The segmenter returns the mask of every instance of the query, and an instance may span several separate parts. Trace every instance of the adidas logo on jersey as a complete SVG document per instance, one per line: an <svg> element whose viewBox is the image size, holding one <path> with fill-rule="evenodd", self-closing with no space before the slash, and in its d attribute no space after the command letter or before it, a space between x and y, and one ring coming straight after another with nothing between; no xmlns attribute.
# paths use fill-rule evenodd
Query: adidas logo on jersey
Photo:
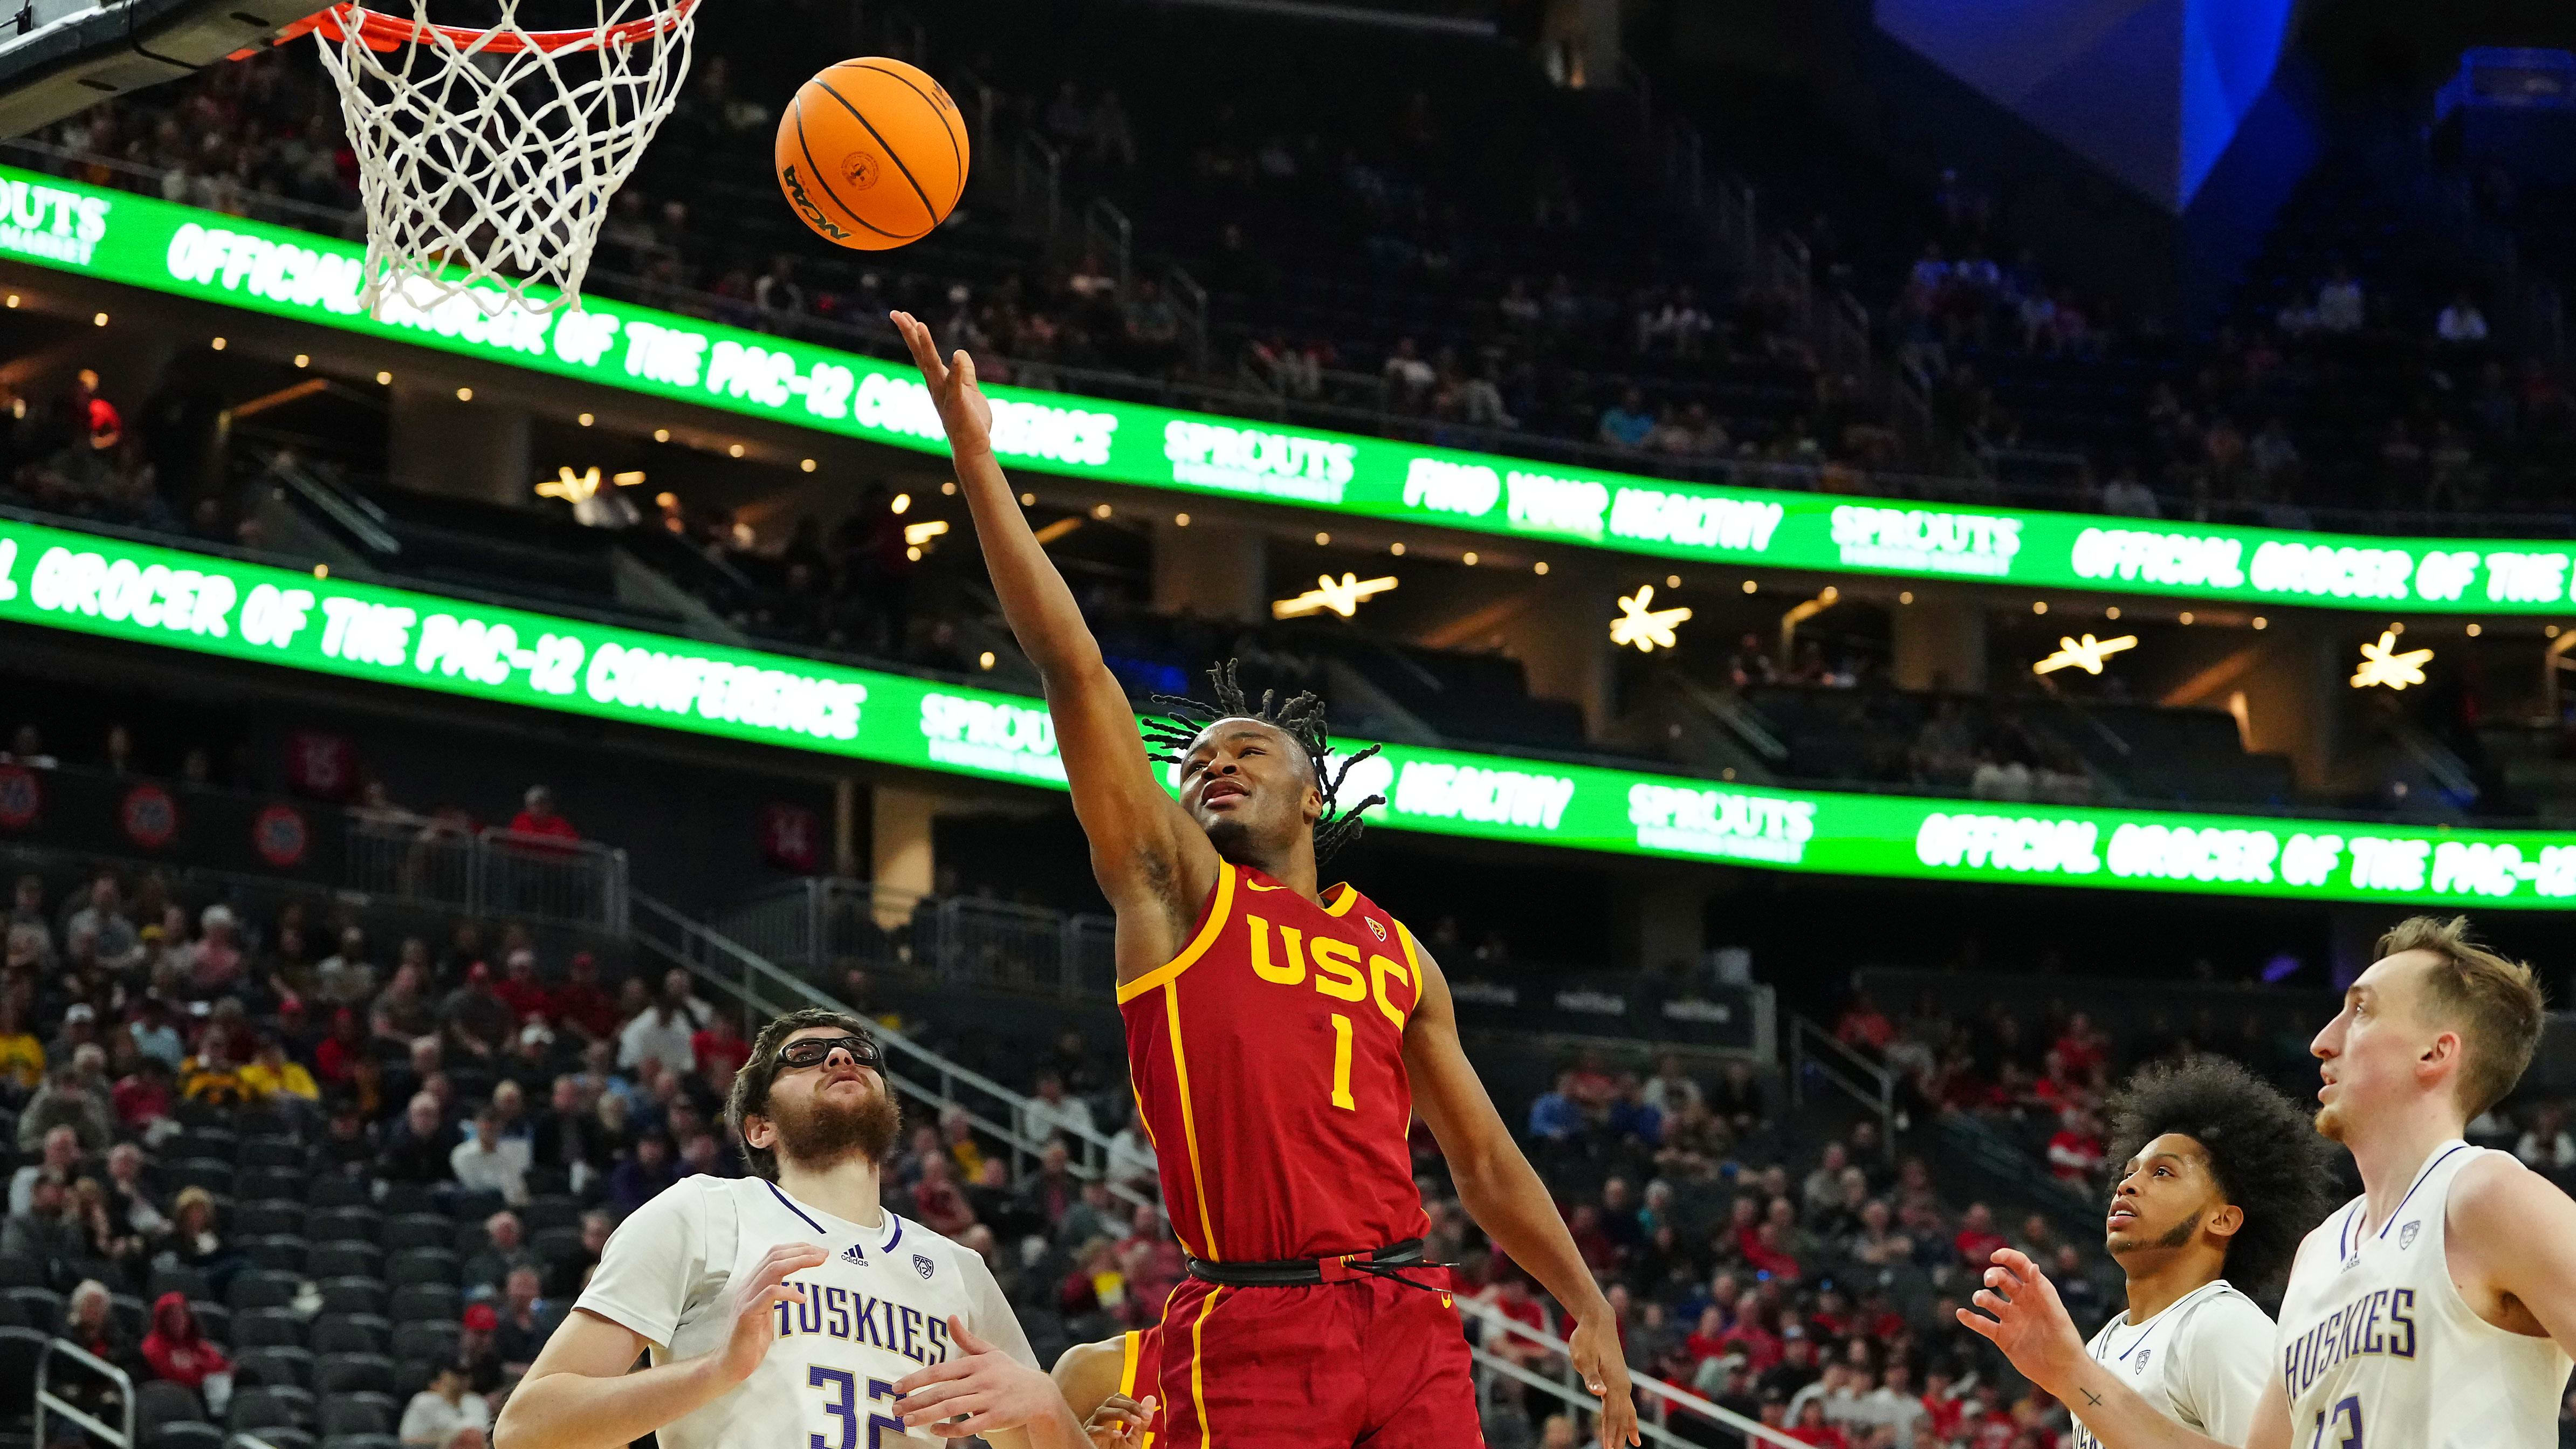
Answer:
<svg viewBox="0 0 2576 1449"><path fill-rule="evenodd" d="M861 1246L854 1243L848 1247L839 1255L844 1262L863 1267L867 1265L867 1260Z"/></svg>

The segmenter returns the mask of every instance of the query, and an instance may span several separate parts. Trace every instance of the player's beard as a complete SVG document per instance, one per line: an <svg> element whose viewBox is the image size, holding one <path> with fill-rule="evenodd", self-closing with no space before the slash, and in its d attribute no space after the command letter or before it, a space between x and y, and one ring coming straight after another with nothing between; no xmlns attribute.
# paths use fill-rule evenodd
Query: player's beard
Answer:
<svg viewBox="0 0 2576 1449"><path fill-rule="evenodd" d="M845 1107L829 1101L819 1092L802 1107L790 1107L784 1100L772 1099L769 1115L777 1136L775 1149L779 1157L811 1170L827 1167L855 1153L880 1166L891 1156L901 1132L900 1106L889 1091L880 1089Z"/></svg>
<svg viewBox="0 0 2576 1449"><path fill-rule="evenodd" d="M2178 1249L2188 1244L2199 1231L2201 1224L2201 1214L2195 1213L2157 1240L2157 1247L2164 1249Z"/></svg>
<svg viewBox="0 0 2576 1449"><path fill-rule="evenodd" d="M2341 1110L2340 1102L2329 1102L2320 1106L2313 1119L2316 1131L2329 1140L2344 1144L2347 1124Z"/></svg>

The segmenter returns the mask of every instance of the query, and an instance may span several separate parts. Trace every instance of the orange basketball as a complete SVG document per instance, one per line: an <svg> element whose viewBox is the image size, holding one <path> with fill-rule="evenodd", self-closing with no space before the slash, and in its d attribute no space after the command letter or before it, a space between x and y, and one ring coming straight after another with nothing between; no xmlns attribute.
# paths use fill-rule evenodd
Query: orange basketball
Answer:
<svg viewBox="0 0 2576 1449"><path fill-rule="evenodd" d="M830 66L803 84L782 118L773 155L783 193L808 228L840 246L863 250L886 250L917 240L937 227L957 204L968 176L970 143L964 119L949 95L925 72L901 60L867 56Z"/></svg>

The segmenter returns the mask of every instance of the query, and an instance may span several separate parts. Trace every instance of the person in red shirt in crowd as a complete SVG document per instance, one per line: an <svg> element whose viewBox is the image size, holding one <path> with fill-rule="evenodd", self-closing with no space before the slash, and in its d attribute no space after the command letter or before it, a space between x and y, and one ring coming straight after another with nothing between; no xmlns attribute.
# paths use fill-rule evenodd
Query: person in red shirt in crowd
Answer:
<svg viewBox="0 0 2576 1449"><path fill-rule="evenodd" d="M1713 1303L1703 1309L1696 1326L1683 1340L1683 1353L1695 1364L1711 1359L1725 1356L1730 1350L1726 1338L1727 1328L1724 1311Z"/></svg>
<svg viewBox="0 0 2576 1449"><path fill-rule="evenodd" d="M1881 1056L1896 1036L1895 1026L1876 1005L1867 992L1857 992L1836 1023L1835 1036L1838 1041L1875 1059Z"/></svg>
<svg viewBox="0 0 2576 1449"><path fill-rule="evenodd" d="M1617 1079L1602 1066L1598 1053L1587 1051L1580 1058L1577 1065L1566 1074L1565 1094L1589 1115L1597 1119L1606 1112L1618 1089Z"/></svg>
<svg viewBox="0 0 2576 1449"><path fill-rule="evenodd" d="M2094 1071L2108 1062L2110 1044L2107 1035L2093 1022L2088 1013L2078 1010L2070 1014L2054 1050L2063 1060L2068 1075L2077 1080L2089 1079Z"/></svg>
<svg viewBox="0 0 2576 1449"><path fill-rule="evenodd" d="M315 1075L324 1084L335 1087L345 1086L351 1080L358 1060L369 1055L369 1045L364 1023L355 1008L343 1005L334 1012L330 1032L314 1050Z"/></svg>
<svg viewBox="0 0 2576 1449"><path fill-rule="evenodd" d="M1599 1206L1586 1203L1575 1206L1568 1220L1568 1228L1577 1249L1586 1264L1598 1274L1616 1270L1620 1257L1619 1247L1604 1228Z"/></svg>
<svg viewBox="0 0 2576 1449"><path fill-rule="evenodd" d="M117 1081L111 1090L111 1101L120 1124L129 1131L143 1132L151 1123L170 1116L176 1096L170 1064L157 1056L142 1055L136 1060L134 1071Z"/></svg>
<svg viewBox="0 0 2576 1449"><path fill-rule="evenodd" d="M1764 1320L1766 1310L1758 1291L1748 1289L1737 1300L1735 1321L1722 1337L1730 1351L1740 1351L1745 1355L1747 1372L1759 1374L1778 1364L1785 1355L1783 1340L1768 1327Z"/></svg>
<svg viewBox="0 0 2576 1449"><path fill-rule="evenodd" d="M528 787L523 798L523 808L513 817L509 828L515 834L550 838L569 843L577 843L583 839L572 823L557 812L555 799L550 788L541 783Z"/></svg>
<svg viewBox="0 0 2576 1449"><path fill-rule="evenodd" d="M1801 1443L1826 1449L1849 1449L1849 1440L1840 1429L1828 1423L1823 1415L1825 1406L1821 1398L1811 1398L1802 1407L1799 1419L1787 1432L1789 1437Z"/></svg>
<svg viewBox="0 0 2576 1449"><path fill-rule="evenodd" d="M231 1364L222 1350L205 1338L183 1292L173 1290L160 1296L153 1307L152 1329L142 1342L141 1353L157 1377L203 1395L208 1376L231 1373Z"/></svg>
<svg viewBox="0 0 2576 1449"><path fill-rule="evenodd" d="M1960 1434L1966 1404L1953 1393L1953 1376L1947 1364L1936 1362L1927 1369L1921 1403L1927 1416L1917 1429L1916 1439L1919 1444L1947 1445Z"/></svg>
<svg viewBox="0 0 2576 1449"><path fill-rule="evenodd" d="M739 1071L748 1060L751 1049L727 1013L718 1012L708 1024L692 1033L691 1046L697 1071L709 1080L729 1079L729 1074Z"/></svg>
<svg viewBox="0 0 2576 1449"><path fill-rule="evenodd" d="M1508 1319L1539 1332L1553 1332L1546 1306L1532 1291L1530 1281L1498 1254L1492 1283L1481 1296ZM1496 1335L1492 1342L1497 1352L1525 1367L1545 1356L1545 1351L1531 1340L1505 1333Z"/></svg>
<svg viewBox="0 0 2576 1449"><path fill-rule="evenodd" d="M2021 1427L2002 1397L2000 1383L1989 1376L1979 1382L1969 1403L1964 1407L1963 1420L1969 1431L1969 1442L1973 1449L2011 1449L2020 1436Z"/></svg>
<svg viewBox="0 0 2576 1449"><path fill-rule="evenodd" d="M1992 1253L2006 1245L2006 1239L1996 1230L1991 1209L1983 1202L1971 1204L1963 1219L1961 1228L1954 1238L1954 1245L1962 1263L1979 1270L1991 1262Z"/></svg>
<svg viewBox="0 0 2576 1449"><path fill-rule="evenodd" d="M2048 1144L2047 1155L2053 1175L2059 1180L2083 1188L2093 1184L2102 1166L2105 1150L2097 1121L2093 1113L2079 1106L2070 1106L2061 1114L2061 1125Z"/></svg>
<svg viewBox="0 0 2576 1449"><path fill-rule="evenodd" d="M519 947L510 951L506 961L504 979L494 986L494 993L509 1007L520 1024L524 1025L532 1019L551 1025L556 1011L555 996L538 977L536 953L530 948Z"/></svg>
<svg viewBox="0 0 2576 1449"><path fill-rule="evenodd" d="M1802 1276L1801 1266L1790 1251L1786 1232L1779 1223L1766 1222L1759 1228L1745 1254L1747 1264L1770 1279L1795 1280Z"/></svg>
<svg viewBox="0 0 2576 1449"><path fill-rule="evenodd" d="M98 393L102 381L96 370L84 368L77 372L75 386L67 398L67 409L75 430L85 436L89 447L96 452L115 448L122 440L122 421L118 410Z"/></svg>
<svg viewBox="0 0 2576 1449"><path fill-rule="evenodd" d="M589 1041L615 1041L622 1023L614 998L598 984L595 957L583 950L570 957L566 981L552 993L556 1024Z"/></svg>

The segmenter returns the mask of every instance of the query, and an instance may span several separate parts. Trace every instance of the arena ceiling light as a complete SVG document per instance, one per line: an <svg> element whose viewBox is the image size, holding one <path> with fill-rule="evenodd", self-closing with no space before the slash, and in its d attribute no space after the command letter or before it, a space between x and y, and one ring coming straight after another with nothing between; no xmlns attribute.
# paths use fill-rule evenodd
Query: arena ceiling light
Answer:
<svg viewBox="0 0 2576 1449"><path fill-rule="evenodd" d="M2429 647L2396 654L2397 631L2393 628L2383 632L2377 642L2360 645L2362 661L2351 678L2352 688L2368 688L2382 686L2401 691L2411 685L2423 684L2427 679L2421 666L2435 654Z"/></svg>
<svg viewBox="0 0 2576 1449"><path fill-rule="evenodd" d="M1610 638L1615 646L1633 646L1643 653L1650 653L1656 648L1677 648L1677 637L1674 626L1692 617L1692 610L1684 605L1653 611L1654 585L1642 584L1634 595L1622 597L1619 601L1621 615L1610 623Z"/></svg>
<svg viewBox="0 0 2576 1449"><path fill-rule="evenodd" d="M2104 673L2104 662L2110 655L2134 648L2139 643L2135 635L2119 636L2109 640L2099 640L2089 632L2077 639L2061 636L2059 650L2032 665L2033 673L2043 675L2067 668L2080 668L2093 675Z"/></svg>
<svg viewBox="0 0 2576 1449"><path fill-rule="evenodd" d="M1317 587L1291 598L1273 601L1272 609L1275 620L1302 617L1329 610L1345 618L1354 617L1359 603L1376 595L1394 590L1399 581L1391 575L1361 581L1352 572L1345 572L1338 581L1327 575L1318 575Z"/></svg>

